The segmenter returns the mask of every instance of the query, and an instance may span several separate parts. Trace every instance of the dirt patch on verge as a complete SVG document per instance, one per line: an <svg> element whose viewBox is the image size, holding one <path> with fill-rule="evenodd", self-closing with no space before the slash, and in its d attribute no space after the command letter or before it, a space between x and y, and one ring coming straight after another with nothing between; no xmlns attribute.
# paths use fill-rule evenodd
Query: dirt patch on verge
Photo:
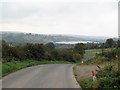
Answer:
<svg viewBox="0 0 120 90"><path fill-rule="evenodd" d="M89 77L92 77L92 70L94 70L94 72L97 68L97 66L95 65L75 65L73 69L74 69L74 73L76 78L78 82L82 81Z"/></svg>

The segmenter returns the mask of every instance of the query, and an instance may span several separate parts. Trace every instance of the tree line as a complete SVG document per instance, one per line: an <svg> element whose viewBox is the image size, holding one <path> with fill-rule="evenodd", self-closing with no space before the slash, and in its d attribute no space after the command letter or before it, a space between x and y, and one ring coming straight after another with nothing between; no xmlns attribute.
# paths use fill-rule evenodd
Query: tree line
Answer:
<svg viewBox="0 0 120 90"><path fill-rule="evenodd" d="M92 43L90 47L88 47L88 44L85 44L81 43L75 44L73 48L55 48L55 47L54 43L50 42L46 44L42 44L36 43L37 44L29 43L28 43L24 45L13 45L9 43L5 42L7 41L2 40L2 54L3 62L14 60L20 60L20 61L24 60L28 60L32 59L40 61L43 60L51 60L49 61L61 60L65 61L74 62L81 61L82 57L83 58L85 51L85 49L93 48L95 49L99 48L103 49L104 52L104 48L111 48L120 47L120 41L118 40L119 41L115 41L112 39L107 39L105 43L96 44L92 45ZM115 56L114 52L108 53L104 53L106 52L102 53L107 57L115 57Z"/></svg>
<svg viewBox="0 0 120 90"><path fill-rule="evenodd" d="M74 46L74 48L66 49L61 49L55 48L55 47L54 43L51 42L46 44L42 44L36 43L37 44L28 43L25 45L16 45L18 46L12 45L7 43L6 41L2 40L2 54L3 62L9 62L13 60L19 61L28 60L36 60L40 61L44 60L48 60L52 61L59 60L71 62L76 62L81 61L82 58L85 52L85 44L79 43Z"/></svg>
<svg viewBox="0 0 120 90"><path fill-rule="evenodd" d="M111 38L107 39L105 42L101 43L87 43L86 45L86 49L95 49L108 48L113 48L120 47L120 40L115 40Z"/></svg>

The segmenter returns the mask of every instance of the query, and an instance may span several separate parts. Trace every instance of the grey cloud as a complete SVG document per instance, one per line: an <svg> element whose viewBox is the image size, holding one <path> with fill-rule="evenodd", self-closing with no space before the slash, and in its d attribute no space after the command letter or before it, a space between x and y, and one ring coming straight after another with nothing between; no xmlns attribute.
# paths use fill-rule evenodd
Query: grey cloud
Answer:
<svg viewBox="0 0 120 90"><path fill-rule="evenodd" d="M23 6L23 8L20 4L16 3L9 3L6 2L2 3L2 11L0 12L2 12L1 16L2 14L3 19L9 19L10 18L11 19L24 18L32 15L38 12L40 10L38 8L30 7L27 6L27 4L26 2L26 6Z"/></svg>
<svg viewBox="0 0 120 90"><path fill-rule="evenodd" d="M100 8L99 8L98 4L93 2L94 3L83 3L77 2L79 3L74 2L62 3L63 2L59 3L12 3L8 2L10 3L4 2L6 3L2 3L2 12L1 16L2 15L4 19L9 18L15 19L16 17L16 19L21 18L25 18L33 15L37 15L42 17L43 15L43 17L46 16L66 16L66 17L70 15L82 15L84 16L86 14L92 15L94 14L95 16L95 13L91 13L93 12L96 12L97 15L99 13L97 13L99 9L99 12L102 12L100 11L102 7ZM106 9L106 8L103 7L103 9ZM103 12L105 10L101 11ZM104 4L103 6L105 6Z"/></svg>
<svg viewBox="0 0 120 90"><path fill-rule="evenodd" d="M117 20L117 4L115 3L109 2L111 3L84 2L71 2L67 1L69 2L47 2L29 3L28 2L22 3L3 3L3 8L2 10L4 18L4 24L5 24L10 27L6 27L6 29L14 29L18 30L20 29L24 31L31 32L33 29L34 31L32 32L43 33L60 33L67 34L65 33L80 34L86 34L97 35L96 33L98 33L98 35L106 35L109 34L104 31L109 30L109 32L112 36L113 33L114 35L116 34Z"/></svg>

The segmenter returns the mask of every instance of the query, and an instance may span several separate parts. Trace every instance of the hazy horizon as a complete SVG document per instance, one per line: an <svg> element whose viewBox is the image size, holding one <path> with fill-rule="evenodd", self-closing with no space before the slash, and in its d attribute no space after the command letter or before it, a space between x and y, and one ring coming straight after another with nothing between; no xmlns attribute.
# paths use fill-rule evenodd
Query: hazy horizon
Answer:
<svg viewBox="0 0 120 90"><path fill-rule="evenodd" d="M96 37L100 37L113 38L118 38L118 36L102 36L90 35L83 35L77 34L79 35L75 34L51 34L41 33L43 34L39 33L35 33L27 32L18 31L14 31L10 30L12 31L0 31L2 34L2 32L6 32L7 34L7 32L12 33L20 33L31 34L29 33L34 34L49 35L60 35L73 36L77 36L75 37L79 36L77 37L81 36L85 36Z"/></svg>
<svg viewBox="0 0 120 90"><path fill-rule="evenodd" d="M59 0L54 0L48 1L50 0L40 1L37 0L29 2L30 1L26 0L26 2L19 1L19 2L12 0L6 0L1 2L0 3L1 4L0 7L3 9L0 9L0 12L3 14L0 14L0 18L2 17L2 19L0 19L0 24L2 25L1 31L8 31L23 32L27 33L44 34L53 34L72 35L77 35L92 36L111 37L118 37L118 3L117 1L107 0L102 1L90 0L86 0L86 2L83 1L85 0L65 0L67 1Z"/></svg>

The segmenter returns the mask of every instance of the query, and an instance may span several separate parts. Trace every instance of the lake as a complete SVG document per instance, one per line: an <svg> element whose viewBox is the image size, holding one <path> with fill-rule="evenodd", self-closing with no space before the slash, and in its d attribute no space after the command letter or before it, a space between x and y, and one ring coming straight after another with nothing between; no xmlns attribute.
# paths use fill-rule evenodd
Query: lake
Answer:
<svg viewBox="0 0 120 90"><path fill-rule="evenodd" d="M64 41L62 42L54 42L57 44L73 44L82 43L86 44L87 43L96 43L96 44L100 42L87 41L72 41L68 42Z"/></svg>

